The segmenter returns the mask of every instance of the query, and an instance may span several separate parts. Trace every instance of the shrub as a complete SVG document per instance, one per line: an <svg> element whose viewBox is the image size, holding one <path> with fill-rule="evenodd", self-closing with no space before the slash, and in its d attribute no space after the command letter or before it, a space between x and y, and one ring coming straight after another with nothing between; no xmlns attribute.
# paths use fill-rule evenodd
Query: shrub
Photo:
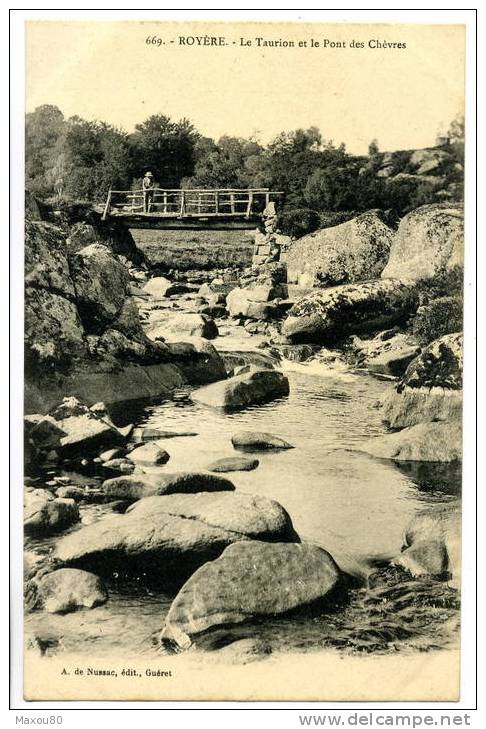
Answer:
<svg viewBox="0 0 486 729"><path fill-rule="evenodd" d="M320 213L320 223L319 228L323 229L336 226L348 221L360 214L359 212L351 211L342 211L338 212L330 211L325 211Z"/></svg>
<svg viewBox="0 0 486 729"><path fill-rule="evenodd" d="M278 226L281 232L294 238L299 238L316 230L320 227L320 216L318 212L309 208L297 208L282 211L279 215Z"/></svg>
<svg viewBox="0 0 486 729"><path fill-rule="evenodd" d="M458 296L446 296L433 300L428 304L420 307L412 321L412 332L418 339L420 343L425 345L438 338L446 334L457 332L462 330L463 326L463 309L462 298Z"/></svg>

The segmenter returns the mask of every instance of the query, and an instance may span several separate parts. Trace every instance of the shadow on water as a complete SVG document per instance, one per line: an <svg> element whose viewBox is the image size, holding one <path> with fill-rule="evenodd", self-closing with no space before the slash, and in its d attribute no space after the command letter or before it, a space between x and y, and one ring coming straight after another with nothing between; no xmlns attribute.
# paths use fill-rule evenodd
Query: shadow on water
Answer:
<svg viewBox="0 0 486 729"><path fill-rule="evenodd" d="M446 463L423 462L409 461L394 461L395 468L417 486L420 490L431 494L437 496L441 494L452 496L460 497L462 488L462 464L458 462Z"/></svg>

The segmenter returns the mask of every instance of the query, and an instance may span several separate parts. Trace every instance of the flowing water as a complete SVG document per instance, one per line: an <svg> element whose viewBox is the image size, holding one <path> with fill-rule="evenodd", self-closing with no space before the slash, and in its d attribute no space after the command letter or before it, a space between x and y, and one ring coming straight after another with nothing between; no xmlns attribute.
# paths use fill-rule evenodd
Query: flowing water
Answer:
<svg viewBox="0 0 486 729"><path fill-rule="evenodd" d="M369 575L371 562L400 553L405 526L417 512L430 511L454 512L460 508L460 473L444 465L438 469L377 459L359 451L360 443L384 432L379 405L390 383L340 367L331 368L321 363L300 364L283 362L290 381L290 396L236 413L226 414L182 399L149 404L143 407L123 406L123 418L151 428L196 432L196 436L167 439L166 447L171 457L164 470L203 470L215 459L235 455L230 435L242 430L260 430L279 435L296 447L290 450L258 453L259 467L253 471L227 474L238 489L275 499L286 508L301 539L314 542L328 550L345 571L363 576ZM384 569L366 585L354 588L345 603L332 607L324 614L305 614L243 626L229 632L234 636L264 636L276 651L309 650L325 647L355 651L426 650L455 644L458 639L459 603L457 591L443 581L409 579L390 568ZM103 606L62 616L37 612L27 615L26 630L62 637L60 642L66 650L94 655L133 655L154 652L152 635L161 629L171 596L120 586L115 582L110 587L110 600ZM85 522L109 516L102 505L82 507ZM52 543L52 539L30 544L30 548L40 554ZM211 638L212 646L220 639L218 630ZM221 641L227 640L227 631L223 631Z"/></svg>

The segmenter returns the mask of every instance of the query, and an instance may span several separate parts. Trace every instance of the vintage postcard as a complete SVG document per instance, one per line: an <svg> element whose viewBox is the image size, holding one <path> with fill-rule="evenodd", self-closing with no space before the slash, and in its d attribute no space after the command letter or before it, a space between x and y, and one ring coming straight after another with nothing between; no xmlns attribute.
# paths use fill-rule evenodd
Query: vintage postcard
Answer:
<svg viewBox="0 0 486 729"><path fill-rule="evenodd" d="M465 27L451 24L399 24L34 20L26 22L25 257L24 699L28 700L457 701L460 697L462 409L463 336Z"/></svg>

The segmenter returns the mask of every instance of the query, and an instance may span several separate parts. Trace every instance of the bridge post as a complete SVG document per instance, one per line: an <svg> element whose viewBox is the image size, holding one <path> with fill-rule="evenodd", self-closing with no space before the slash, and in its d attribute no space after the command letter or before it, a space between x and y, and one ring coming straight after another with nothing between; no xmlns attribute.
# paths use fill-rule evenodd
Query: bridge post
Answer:
<svg viewBox="0 0 486 729"><path fill-rule="evenodd" d="M166 215L167 213L167 193L165 190L163 193L163 211Z"/></svg>
<svg viewBox="0 0 486 729"><path fill-rule="evenodd" d="M249 193L247 209L246 213L246 217L249 218L251 214L253 203L253 190L250 190Z"/></svg>
<svg viewBox="0 0 486 729"><path fill-rule="evenodd" d="M110 213L111 205L111 198L112 192L111 187L108 193L107 199L102 217L102 220L106 220L107 215Z"/></svg>
<svg viewBox="0 0 486 729"><path fill-rule="evenodd" d="M184 214L185 210L185 191L183 188L181 191L181 198L180 213L180 217L182 218Z"/></svg>
<svg viewBox="0 0 486 729"><path fill-rule="evenodd" d="M231 213L234 214L235 212L235 204L234 193L232 192L230 193L230 197Z"/></svg>
<svg viewBox="0 0 486 729"><path fill-rule="evenodd" d="M219 191L216 191L215 194L215 213L218 214L219 214Z"/></svg>

